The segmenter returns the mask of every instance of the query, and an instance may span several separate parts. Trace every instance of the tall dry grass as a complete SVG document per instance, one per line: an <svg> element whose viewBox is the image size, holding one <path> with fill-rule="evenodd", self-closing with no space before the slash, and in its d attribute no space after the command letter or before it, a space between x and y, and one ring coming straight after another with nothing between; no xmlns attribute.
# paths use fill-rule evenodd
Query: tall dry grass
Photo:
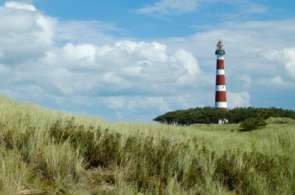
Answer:
<svg viewBox="0 0 295 195"><path fill-rule="evenodd" d="M238 131L238 125L198 125L185 127L151 124L107 123L99 119L77 116L55 112L27 104L19 104L5 98L0 98L0 193L5 195L24 194L174 194L295 194L295 144L293 140L295 133L295 122L287 119L270 119L266 128L257 131L242 133Z"/></svg>

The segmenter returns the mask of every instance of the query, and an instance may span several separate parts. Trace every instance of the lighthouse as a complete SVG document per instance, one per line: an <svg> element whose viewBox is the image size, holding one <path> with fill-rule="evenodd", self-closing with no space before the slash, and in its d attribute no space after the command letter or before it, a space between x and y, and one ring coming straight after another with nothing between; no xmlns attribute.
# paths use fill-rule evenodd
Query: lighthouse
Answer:
<svg viewBox="0 0 295 195"><path fill-rule="evenodd" d="M215 53L217 57L216 79L216 86L215 103L215 107L219 109L222 109L227 110L228 106L227 101L227 93L226 86L224 60L225 53L223 41L218 41L217 46L216 52Z"/></svg>

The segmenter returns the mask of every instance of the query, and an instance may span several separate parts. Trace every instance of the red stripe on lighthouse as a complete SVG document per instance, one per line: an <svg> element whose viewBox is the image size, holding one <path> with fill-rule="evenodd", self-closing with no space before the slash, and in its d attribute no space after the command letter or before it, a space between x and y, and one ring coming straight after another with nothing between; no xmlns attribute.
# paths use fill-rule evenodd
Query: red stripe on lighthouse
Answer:
<svg viewBox="0 0 295 195"><path fill-rule="evenodd" d="M217 62L217 69L224 69L224 60L222 60L218 59Z"/></svg>
<svg viewBox="0 0 295 195"><path fill-rule="evenodd" d="M216 85L225 85L226 84L225 80L225 76L223 75L217 75L216 78Z"/></svg>
<svg viewBox="0 0 295 195"><path fill-rule="evenodd" d="M227 97L226 92L222 91L217 91L216 94L216 102L226 102L227 101Z"/></svg>

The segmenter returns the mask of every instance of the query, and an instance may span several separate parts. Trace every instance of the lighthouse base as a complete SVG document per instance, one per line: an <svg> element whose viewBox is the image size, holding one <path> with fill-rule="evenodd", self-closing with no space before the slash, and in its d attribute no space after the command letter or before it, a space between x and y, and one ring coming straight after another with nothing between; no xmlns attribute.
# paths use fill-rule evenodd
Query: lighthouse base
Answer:
<svg viewBox="0 0 295 195"><path fill-rule="evenodd" d="M227 119L219 119L218 122L219 125L228 124L229 122L229 120Z"/></svg>

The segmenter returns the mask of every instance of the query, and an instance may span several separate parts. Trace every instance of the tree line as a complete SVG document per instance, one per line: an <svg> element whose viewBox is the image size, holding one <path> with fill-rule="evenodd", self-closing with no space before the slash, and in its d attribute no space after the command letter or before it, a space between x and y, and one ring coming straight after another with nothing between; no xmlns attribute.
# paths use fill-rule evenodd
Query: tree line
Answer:
<svg viewBox="0 0 295 195"><path fill-rule="evenodd" d="M271 117L283 117L295 119L295 110L289 110L278 108L257 108L253 107L241 108L237 108L225 111L220 109L209 107L205 107L203 108L195 108L184 110L180 110L166 113L166 114L156 117L154 121L167 124L192 125L190 124L208 124L217 123L221 119L227 119L229 123L239 123L245 121L246 119L260 117L258 118L267 119Z"/></svg>

